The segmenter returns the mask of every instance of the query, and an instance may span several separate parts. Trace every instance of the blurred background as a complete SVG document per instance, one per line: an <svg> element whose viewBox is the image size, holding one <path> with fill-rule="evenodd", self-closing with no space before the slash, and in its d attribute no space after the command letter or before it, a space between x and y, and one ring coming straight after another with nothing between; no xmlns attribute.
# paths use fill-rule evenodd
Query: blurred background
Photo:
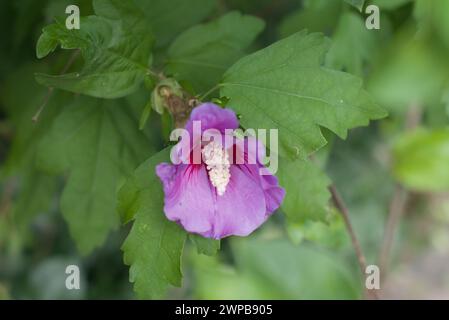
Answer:
<svg viewBox="0 0 449 320"><path fill-rule="evenodd" d="M369 264L379 265L382 271L380 297L387 299L449 299L449 0L387 0L365 1L380 7L380 30L368 30L365 25L366 14L350 4L360 1L324 0L220 0L208 20L232 9L263 18L268 24L253 49L258 49L302 29L323 32L334 40L325 62L327 66L355 74L363 78L367 89L390 114L388 118L351 131L347 140L332 139L317 155L348 206L352 222ZM47 89L35 83L34 72L41 71L57 74L71 55L61 50L47 59L37 60L35 53L35 45L43 27L52 22L55 16L64 16L67 4L78 4L82 15L92 14L90 0L0 0L0 205L0 299L131 299L135 297L128 279L128 267L124 265L120 247L129 230L129 226L111 233L104 245L87 256L79 255L59 210L59 200L66 176L50 176L35 167L35 150L48 125L44 117L38 126L30 120L46 97ZM283 215L278 213L259 231L247 238L223 240L220 254L212 257L198 254L189 242L183 257L184 287L171 290L166 298L236 299L359 299L364 297L361 277L352 247L342 219L336 214L328 224L310 221L300 225L286 227ZM65 287L65 266L76 263L81 269L81 290L68 291ZM146 93L137 92L136 101L148 99Z"/></svg>

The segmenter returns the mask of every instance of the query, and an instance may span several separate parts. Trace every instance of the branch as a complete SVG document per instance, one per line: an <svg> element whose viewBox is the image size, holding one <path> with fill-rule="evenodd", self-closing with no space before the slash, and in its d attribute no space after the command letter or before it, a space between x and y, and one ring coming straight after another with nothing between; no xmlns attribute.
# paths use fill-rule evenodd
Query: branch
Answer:
<svg viewBox="0 0 449 320"><path fill-rule="evenodd" d="M332 198L332 200L335 206L340 212L342 215L353 246L356 254L360 270L364 276L367 268L366 259L364 255L360 244L352 226L349 215L349 212L342 198L333 183L329 188ZM367 296L371 296L375 299L379 299L377 295L374 291L370 290L365 290Z"/></svg>

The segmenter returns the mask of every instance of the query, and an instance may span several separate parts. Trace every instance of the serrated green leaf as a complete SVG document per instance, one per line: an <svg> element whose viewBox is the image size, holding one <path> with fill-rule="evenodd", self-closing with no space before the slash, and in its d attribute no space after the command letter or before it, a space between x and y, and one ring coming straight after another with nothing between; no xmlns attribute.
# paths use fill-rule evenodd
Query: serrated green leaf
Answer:
<svg viewBox="0 0 449 320"><path fill-rule="evenodd" d="M180 261L183 248L186 237L186 233L175 223L168 220L163 213L163 197L162 186L155 172L156 164L169 160L169 149L165 149L145 162L136 170L134 174L120 190L118 195L119 201L118 207L124 221L135 219L131 231L122 247L125 263L130 266L130 281L134 283L134 289L140 298L159 298L164 295L169 285L180 286L182 278L180 267Z"/></svg>
<svg viewBox="0 0 449 320"><path fill-rule="evenodd" d="M284 187L286 191L286 195L282 205L282 209L287 216L289 222L294 223L303 223L308 220L324 221L328 213L328 204L330 197L328 187L331 183L330 179L314 164L305 160L298 160L280 159L279 167L277 175L279 179L280 185Z"/></svg>
<svg viewBox="0 0 449 320"><path fill-rule="evenodd" d="M264 26L264 22L260 19L249 15L243 15L237 12L231 12L213 21L206 24L195 26L179 35L168 49L168 63L166 69L169 74L174 74L178 80L190 82L196 92L203 92L210 88L218 82L227 68L244 55L244 50L252 43L255 38L262 30Z"/></svg>
<svg viewBox="0 0 449 320"><path fill-rule="evenodd" d="M362 80L349 74L328 69L321 66L325 54L330 46L328 40L320 34L300 32L275 43L268 47L241 59L226 72L221 83L221 95L230 97L229 106L241 114L240 123L247 128L279 128L279 149L281 155L304 157L325 145L327 141L321 133L320 126L328 128L342 138L346 137L348 129L363 125L367 125L370 119L378 119L386 116L385 111L371 101L370 97L362 88Z"/></svg>
<svg viewBox="0 0 449 320"><path fill-rule="evenodd" d="M117 185L120 179L130 173L136 166L140 162L152 152L145 135L137 129L138 117L127 104L117 101L98 100L86 97L79 97L74 99L73 103L66 107L63 112L55 121L50 131L40 144L38 158L40 167L48 172L59 173L68 170L69 175L61 200L61 210L69 226L70 232L76 243L81 253L86 254L96 247L102 244L110 230L117 227L119 221L115 206L116 192Z"/></svg>
<svg viewBox="0 0 449 320"><path fill-rule="evenodd" d="M120 6L114 0L99 0L94 2L94 6L98 11L99 16L91 16L81 19L79 30L68 30L63 21L57 20L55 24L45 27L41 36L38 41L36 50L38 58L42 58L54 50L59 43L62 49L80 49L84 59L85 63L81 71L57 76L42 74L37 74L36 79L39 83L48 86L102 98L115 98L127 95L135 91L139 87L148 71L147 69L154 40L149 25L145 22L144 17L137 8L122 2Z"/></svg>
<svg viewBox="0 0 449 320"><path fill-rule="evenodd" d="M449 160L449 128L444 128L430 131L422 129L403 135L396 143L394 147L394 163L393 172L397 179L406 186L413 189L423 191L441 191L449 189L449 172L448 168Z"/></svg>
<svg viewBox="0 0 449 320"><path fill-rule="evenodd" d="M190 240L194 243L197 249L197 253L212 256L216 254L220 249L220 244L221 246L220 240L217 240L203 237L199 235L193 234L189 234L189 236Z"/></svg>

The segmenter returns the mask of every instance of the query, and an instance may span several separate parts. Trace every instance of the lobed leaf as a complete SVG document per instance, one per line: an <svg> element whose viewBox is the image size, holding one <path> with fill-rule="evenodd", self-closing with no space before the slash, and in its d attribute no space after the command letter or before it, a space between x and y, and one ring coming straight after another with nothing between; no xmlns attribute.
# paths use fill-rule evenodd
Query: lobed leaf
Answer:
<svg viewBox="0 0 449 320"><path fill-rule="evenodd" d="M342 138L346 137L348 129L368 124L369 120L385 117L386 113L372 101L368 94L362 88L362 80L349 74L322 67L323 58L329 47L329 40L320 34L300 32L241 59L226 72L222 81L220 95L230 97L229 105L241 115L240 123L247 128L279 128L279 144L280 154L284 156L300 156L304 157L325 145L327 141L321 133L320 126L326 127Z"/></svg>
<svg viewBox="0 0 449 320"><path fill-rule="evenodd" d="M40 84L82 94L103 98L115 98L127 95L135 91L145 78L154 40L151 29L138 9L123 1L120 6L117 1L109 0L96 0L93 5L99 15L82 18L80 23L81 29L68 30L63 21L58 20L53 24L44 28L43 33L38 41L36 50L38 58L42 58L55 50L58 44L64 49L80 49L85 62L83 68L78 72L60 75L36 74L36 79Z"/></svg>

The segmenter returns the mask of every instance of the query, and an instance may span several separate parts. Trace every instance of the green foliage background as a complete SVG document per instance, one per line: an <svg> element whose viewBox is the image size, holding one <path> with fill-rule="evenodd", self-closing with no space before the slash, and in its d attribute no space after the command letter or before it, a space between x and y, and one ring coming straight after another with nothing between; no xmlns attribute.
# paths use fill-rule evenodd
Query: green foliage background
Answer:
<svg viewBox="0 0 449 320"><path fill-rule="evenodd" d="M328 188L332 183L341 192L368 263L388 267L388 277L382 277L382 297L434 297L436 292L449 298L449 288L443 280L432 286L395 271L414 269L416 261L440 256L449 246L449 0L86 0L20 0L0 2L0 215L0 298L71 299L197 298L202 299L358 299L364 297L362 276L342 217L330 200ZM187 233L163 216L163 192L153 166L168 159L167 135L173 124L152 93L163 75L180 92L205 100L220 98L239 114L242 127L279 129L280 159L278 177L288 194L278 213L250 237L213 241ZM405 194L391 252L382 264L382 251L387 225L398 196ZM69 291L65 288L65 267L71 263L81 266L81 290ZM82 18L80 31L65 29L65 7L70 4L79 5ZM372 3L380 7L380 30L367 30L365 8ZM441 276L423 269L421 279ZM31 120L44 103L37 122ZM388 289L403 281L399 291Z"/></svg>

